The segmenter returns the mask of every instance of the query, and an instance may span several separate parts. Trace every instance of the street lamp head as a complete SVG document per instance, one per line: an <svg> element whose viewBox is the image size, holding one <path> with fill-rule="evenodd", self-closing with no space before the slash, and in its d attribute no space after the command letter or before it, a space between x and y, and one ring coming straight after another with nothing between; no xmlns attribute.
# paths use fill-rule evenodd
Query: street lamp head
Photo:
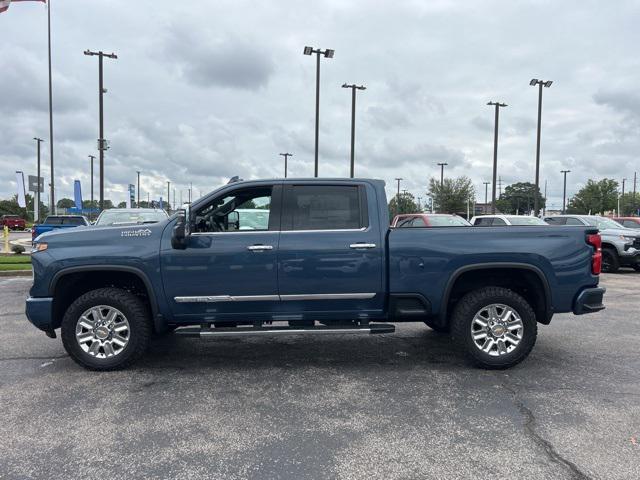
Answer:
<svg viewBox="0 0 640 480"><path fill-rule="evenodd" d="M88 50L83 51L84 55L91 56L95 55L96 53L93 52L87 49Z"/></svg>
<svg viewBox="0 0 640 480"><path fill-rule="evenodd" d="M334 56L335 50L330 49L326 49L324 53L325 58L333 58Z"/></svg>
<svg viewBox="0 0 640 480"><path fill-rule="evenodd" d="M357 86L354 88L361 90L366 90L366 87L363 85L359 85L361 86Z"/></svg>
<svg viewBox="0 0 640 480"><path fill-rule="evenodd" d="M547 81L544 83L544 87L548 88L552 85L553 81Z"/></svg>
<svg viewBox="0 0 640 480"><path fill-rule="evenodd" d="M313 48L308 46L305 46L303 52L304 55L311 55L313 52Z"/></svg>
<svg viewBox="0 0 640 480"><path fill-rule="evenodd" d="M345 83L342 85L342 88L351 88L351 85L349 85Z"/></svg>
<svg viewBox="0 0 640 480"><path fill-rule="evenodd" d="M536 86L538 84L539 80L534 78L530 82L530 86Z"/></svg>

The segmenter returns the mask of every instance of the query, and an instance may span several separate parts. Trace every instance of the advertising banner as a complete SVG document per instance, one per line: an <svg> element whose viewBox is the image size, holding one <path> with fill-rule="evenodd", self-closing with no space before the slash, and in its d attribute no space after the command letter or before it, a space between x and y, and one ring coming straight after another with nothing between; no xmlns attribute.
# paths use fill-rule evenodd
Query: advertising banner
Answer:
<svg viewBox="0 0 640 480"><path fill-rule="evenodd" d="M17 196L18 205L23 208L27 207L26 206L26 199L25 188L24 175L22 171L16 171Z"/></svg>
<svg viewBox="0 0 640 480"><path fill-rule="evenodd" d="M82 203L81 184L80 180L75 180L74 183L74 200L75 206L78 210L83 208Z"/></svg>

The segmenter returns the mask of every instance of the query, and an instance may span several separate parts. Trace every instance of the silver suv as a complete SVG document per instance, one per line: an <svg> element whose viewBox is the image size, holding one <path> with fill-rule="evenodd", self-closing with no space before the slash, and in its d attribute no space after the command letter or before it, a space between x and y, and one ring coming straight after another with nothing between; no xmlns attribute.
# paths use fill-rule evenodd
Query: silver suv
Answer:
<svg viewBox="0 0 640 480"><path fill-rule="evenodd" d="M602 238L603 262L602 271L612 273L617 272L621 266L631 267L640 272L640 233L636 230L624 227L615 221L605 217L592 215L558 215L544 217L545 221L551 225L586 226L598 227Z"/></svg>

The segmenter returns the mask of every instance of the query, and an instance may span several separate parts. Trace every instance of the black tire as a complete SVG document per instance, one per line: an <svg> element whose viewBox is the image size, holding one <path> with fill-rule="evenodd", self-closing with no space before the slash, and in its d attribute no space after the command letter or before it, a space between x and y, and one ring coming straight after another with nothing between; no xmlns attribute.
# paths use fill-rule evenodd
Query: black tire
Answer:
<svg viewBox="0 0 640 480"><path fill-rule="evenodd" d="M122 369L131 365L143 355L148 345L152 330L148 309L140 298L124 290L116 288L101 288L87 292L79 297L68 307L63 318L61 326L61 336L64 348L75 362L87 369L98 371L106 371ZM98 358L84 351L76 338L76 328L82 314L93 307L102 305L117 309L124 315L129 325L127 343L117 355L105 358Z"/></svg>
<svg viewBox="0 0 640 480"><path fill-rule="evenodd" d="M615 273L619 271L620 265L618 255L616 251L610 248L605 248L602 252L602 272L609 273Z"/></svg>
<svg viewBox="0 0 640 480"><path fill-rule="evenodd" d="M468 359L478 366L487 369L504 369L509 368L517 364L527 357L535 344L537 336L537 323L534 311L529 304L523 297L508 289L499 287L486 287L468 293L460 300L455 308L450 322L453 341L463 352ZM471 330L474 316L485 307L492 304L500 304L508 306L515 311L522 321L523 327L521 340L512 351L497 356L493 356L481 350L474 342Z"/></svg>
<svg viewBox="0 0 640 480"><path fill-rule="evenodd" d="M433 320L429 319L430 320L424 320L424 323L430 328L436 332L441 333L450 333L451 329L450 324L447 324L443 326L435 323Z"/></svg>

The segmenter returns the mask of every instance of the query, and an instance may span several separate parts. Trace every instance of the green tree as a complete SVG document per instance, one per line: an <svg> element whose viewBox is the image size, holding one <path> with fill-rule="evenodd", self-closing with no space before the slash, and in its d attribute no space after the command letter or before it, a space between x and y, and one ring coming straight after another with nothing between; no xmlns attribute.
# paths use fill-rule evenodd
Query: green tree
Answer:
<svg viewBox="0 0 640 480"><path fill-rule="evenodd" d="M408 192L404 192L394 196L389 203L389 211L391 219L392 217L398 214L418 213L418 207L412 194Z"/></svg>
<svg viewBox="0 0 640 480"><path fill-rule="evenodd" d="M438 213L459 213L466 212L467 208L467 202L473 202L475 197L475 191L471 179L466 176L462 176L454 179L446 178L441 185L440 181L434 178L430 178L428 194L432 197L434 210Z"/></svg>
<svg viewBox="0 0 640 480"><path fill-rule="evenodd" d="M18 205L17 196L16 194L9 200L0 200L0 215L18 215L26 220L30 221L34 219L34 197L30 194L26 194L25 198L26 204L26 208L23 208ZM40 211L41 219L48 215L49 211L45 204L40 200Z"/></svg>
<svg viewBox="0 0 640 480"><path fill-rule="evenodd" d="M545 209L545 199L542 195L539 189L536 189L535 184L528 182L518 182L506 187L504 191L496 202L496 206L501 212L511 214L523 215L528 214L534 210L534 206L535 196L537 195L540 210Z"/></svg>
<svg viewBox="0 0 640 480"><path fill-rule="evenodd" d="M627 192L622 196L620 198L620 212L622 216L638 216L638 212L640 209L640 193L636 193L635 200L632 190L631 192Z"/></svg>
<svg viewBox="0 0 640 480"><path fill-rule="evenodd" d="M117 206L117 208L126 208L126 202L122 201L124 202L120 202Z"/></svg>
<svg viewBox="0 0 640 480"><path fill-rule="evenodd" d="M599 181L589 179L586 185L581 189L569 200L567 208L567 213L580 214L603 214L617 208L618 194L618 182L612 179L605 178Z"/></svg>
<svg viewBox="0 0 640 480"><path fill-rule="evenodd" d="M62 198L58 200L57 204L57 208L65 209L74 208L75 204L74 200L73 200L69 198Z"/></svg>

